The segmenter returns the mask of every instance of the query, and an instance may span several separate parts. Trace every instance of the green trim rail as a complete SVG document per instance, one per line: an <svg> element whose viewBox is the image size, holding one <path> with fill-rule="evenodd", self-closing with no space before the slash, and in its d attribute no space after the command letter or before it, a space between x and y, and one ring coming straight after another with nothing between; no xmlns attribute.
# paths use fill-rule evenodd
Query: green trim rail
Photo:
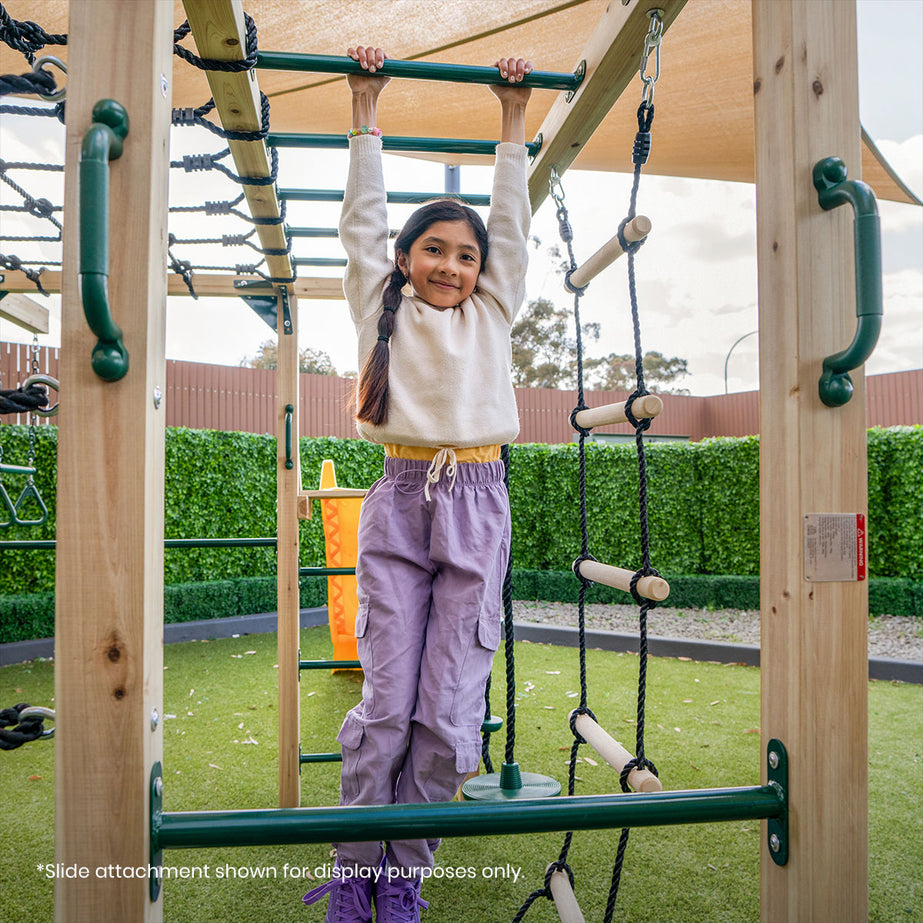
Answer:
<svg viewBox="0 0 923 923"><path fill-rule="evenodd" d="M244 537L240 538L169 538L164 540L164 548L230 548L253 547L274 547L278 544L276 537ZM57 547L55 538L45 540L13 540L0 542L0 549L9 550L53 550Z"/></svg>
<svg viewBox="0 0 923 923"><path fill-rule="evenodd" d="M499 141L467 139L447 139L418 137L386 136L382 139L385 152L417 152L480 155L491 156L495 154ZM319 149L348 149L349 143L345 134L320 134L285 132L270 132L266 138L266 143L272 147ZM526 143L529 156L534 158L541 149L542 140L540 135L535 141Z"/></svg>
<svg viewBox="0 0 923 923"><path fill-rule="evenodd" d="M162 863L162 850L246 846L291 845L295 844L534 833L611 828L640 827L768 819L767 846L776 864L787 863L788 794L785 749L779 740L771 740L767 748L768 784L748 787L509 800L501 804L485 802L458 802L369 806L181 812L164 812L162 766L156 762L150 776L150 863L156 870ZM159 889L159 875L151 874L151 887Z"/></svg>
<svg viewBox="0 0 923 923"><path fill-rule="evenodd" d="M382 76L406 79L415 79L475 84L508 84L507 80L501 77L496 67L451 64L434 62L388 59L380 70ZM256 69L346 75L351 74L368 75L358 62L347 56L340 56L264 51L257 54ZM573 95L579 87L585 75L585 62L581 61L574 73L539 71L532 71L518 85L540 89L563 90Z"/></svg>
<svg viewBox="0 0 923 923"><path fill-rule="evenodd" d="M473 206L490 206L490 194L414 192L387 192L387 200L388 204L423 204L434 199L453 198ZM277 190L277 199L288 201L331 202L342 202L345 193L341 190L288 188L281 188Z"/></svg>
<svg viewBox="0 0 923 923"><path fill-rule="evenodd" d="M124 377L129 368L129 354L122 341L122 331L114 321L110 309L108 287L109 265L109 162L121 156L124 140L128 132L128 115L123 106L116 101L104 99L97 102L93 109L91 125L83 137L79 166L80 250L79 284L84 312L88 325L98 339L90 359L94 371L103 381L114 382Z"/></svg>
<svg viewBox="0 0 923 923"><path fill-rule="evenodd" d="M818 202L823 209L830 210L848 203L854 209L854 239L856 304L857 326L853 340L847 348L824 359L818 387L821 401L829 407L843 406L851 399L854 388L848 372L862 366L871 355L877 343L881 328L883 309L880 223L875 195L871 188L863 182L847 179L847 168L840 158L828 157L814 165L813 182L818 194Z"/></svg>

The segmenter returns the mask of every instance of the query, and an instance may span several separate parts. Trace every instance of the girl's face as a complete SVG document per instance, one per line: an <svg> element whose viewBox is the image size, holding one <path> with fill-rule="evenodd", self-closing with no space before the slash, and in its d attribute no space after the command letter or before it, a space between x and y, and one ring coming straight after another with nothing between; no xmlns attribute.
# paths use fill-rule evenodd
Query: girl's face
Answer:
<svg viewBox="0 0 923 923"><path fill-rule="evenodd" d="M415 295L437 308L453 308L473 293L481 267L481 254L473 231L467 221L435 221L413 242L408 253L400 252L397 259L398 266L409 280Z"/></svg>

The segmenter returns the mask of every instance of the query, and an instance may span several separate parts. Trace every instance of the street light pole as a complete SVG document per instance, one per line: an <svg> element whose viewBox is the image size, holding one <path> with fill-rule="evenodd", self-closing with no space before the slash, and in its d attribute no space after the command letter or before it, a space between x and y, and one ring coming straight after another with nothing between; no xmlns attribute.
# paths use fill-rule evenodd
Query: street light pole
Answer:
<svg viewBox="0 0 923 923"><path fill-rule="evenodd" d="M754 330L738 338L731 347L728 352L725 360L724 371L725 394L728 394L728 364L731 354L736 346L742 341L748 337L758 333L758 330Z"/></svg>

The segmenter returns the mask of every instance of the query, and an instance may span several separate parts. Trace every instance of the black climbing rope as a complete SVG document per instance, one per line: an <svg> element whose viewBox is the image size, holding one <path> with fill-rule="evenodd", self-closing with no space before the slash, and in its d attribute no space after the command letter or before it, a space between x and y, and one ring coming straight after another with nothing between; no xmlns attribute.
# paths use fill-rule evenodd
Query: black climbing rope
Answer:
<svg viewBox="0 0 923 923"><path fill-rule="evenodd" d="M31 707L26 703L20 703L10 708L0 709L0 750L13 750L31 741L52 736L53 731L47 731L44 727L45 714L32 714L22 717L21 713Z"/></svg>
<svg viewBox="0 0 923 923"><path fill-rule="evenodd" d="M631 578L630 591L639 607L639 674L637 698L635 756L627 762L620 775L622 791L629 792L628 776L633 769L645 769L657 775L656 766L646 757L644 739L648 648L647 614L657 603L640 595L637 586L643 576L660 576L651 565L647 501L647 471L643 435L650 427L650 418L637 419L631 410L635 400L650 393L645 386L634 259L644 240L627 242L623 230L636 215L636 205L642 167L650 155L654 84L659 74L659 56L662 25L657 17L652 17L640 69L644 92L637 114L638 127L633 146L633 180L627 216L618 227L618 240L627 258L635 359L636 387L626 403L626 418L635 430L639 485L639 514L641 565ZM577 413L587 408L584 396L582 328L580 317L580 300L586 289L575 285L570 280L577 267L572 245L573 236L557 171L552 170L551 194L556 204L560 235L569 255L564 287L574 295L574 315L576 327L577 403L570 420L578 436L578 468L580 511L581 550L572 567L580 582L578 601L578 632L580 683L580 705L571 713L570 726L574 738L569 763L568 795L574 795L578 750L585 741L576 729L576 718L582 713L596 720L588 705L586 666L585 605L587 589L593 584L580 571L581 562L596 559L590 554L587 515L585 442L591 431L577 424ZM554 871L565 871L573 889L574 877L566 861L574 833L568 831L558 860L549 866L543 886L530 894L514 918L514 923L519 923L532 903L540 897L553 898L549 882ZM612 921L630 829L622 828L620 835L605 908L604 923ZM656 75L646 75L648 55L657 50Z"/></svg>

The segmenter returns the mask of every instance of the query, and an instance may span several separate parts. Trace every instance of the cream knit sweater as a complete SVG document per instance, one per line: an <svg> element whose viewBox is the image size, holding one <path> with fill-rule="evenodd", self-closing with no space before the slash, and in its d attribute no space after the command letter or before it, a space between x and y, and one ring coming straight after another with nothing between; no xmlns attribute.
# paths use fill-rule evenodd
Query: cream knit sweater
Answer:
<svg viewBox="0 0 923 923"><path fill-rule="evenodd" d="M526 147L506 142L497 147L491 206L488 222L489 254L473 294L455 308L442 309L405 294L396 315L390 348L388 421L383 425L357 424L360 435L371 442L414 446L463 448L512 442L520 428L511 378L510 329L524 298L530 206L526 183ZM357 331L360 369L377 341L377 323L382 310L382 293L395 263L388 256L388 222L381 159L381 138L362 134L350 140L350 164L339 231L348 258L343 287Z"/></svg>

